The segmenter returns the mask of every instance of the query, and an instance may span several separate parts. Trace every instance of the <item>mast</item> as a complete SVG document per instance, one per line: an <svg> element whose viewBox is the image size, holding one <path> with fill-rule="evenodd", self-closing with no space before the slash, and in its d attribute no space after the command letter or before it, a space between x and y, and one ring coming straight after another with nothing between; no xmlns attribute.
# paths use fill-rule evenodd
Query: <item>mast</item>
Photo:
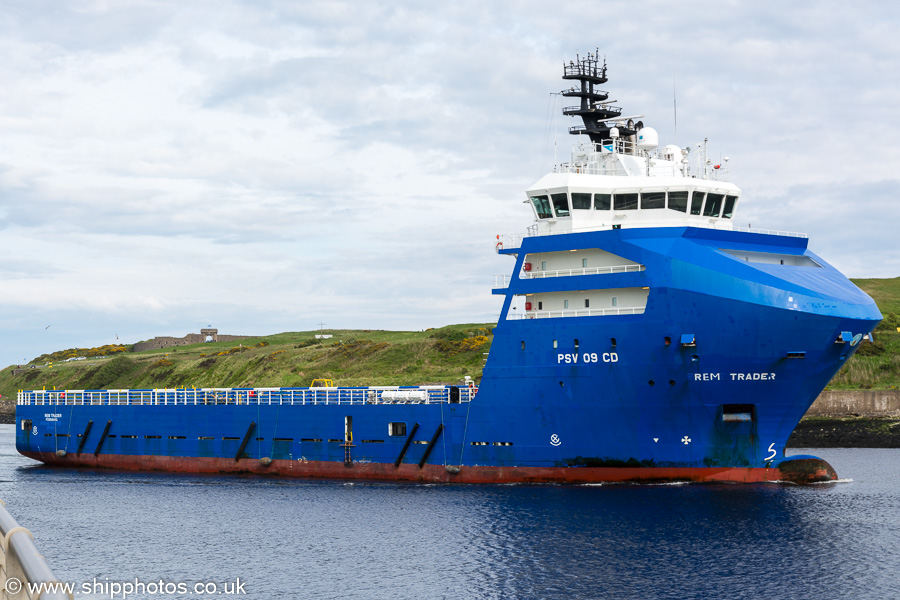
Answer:
<svg viewBox="0 0 900 600"><path fill-rule="evenodd" d="M594 87L607 83L605 58L601 65L598 51L589 54L584 59L576 54L576 60L564 65L563 79L579 82L578 86L561 91L563 96L580 98L580 106L567 107L562 110L564 115L581 117L585 125L569 127L569 133L574 135L587 134L594 144L599 144L603 141L611 139L610 131L614 121L621 118L621 108L612 106L608 100L608 93ZM635 135L637 130L641 128L641 123L635 124L629 118L626 125L617 125L618 137L629 138Z"/></svg>

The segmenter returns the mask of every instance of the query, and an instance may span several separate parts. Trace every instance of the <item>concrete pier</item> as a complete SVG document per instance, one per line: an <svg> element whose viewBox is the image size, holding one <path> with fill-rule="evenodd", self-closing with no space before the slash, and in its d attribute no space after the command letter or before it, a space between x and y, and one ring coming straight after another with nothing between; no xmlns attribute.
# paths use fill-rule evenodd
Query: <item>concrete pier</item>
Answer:
<svg viewBox="0 0 900 600"><path fill-rule="evenodd" d="M832 417L855 416L880 417L900 417L900 390L827 390L822 392L807 412L806 417Z"/></svg>

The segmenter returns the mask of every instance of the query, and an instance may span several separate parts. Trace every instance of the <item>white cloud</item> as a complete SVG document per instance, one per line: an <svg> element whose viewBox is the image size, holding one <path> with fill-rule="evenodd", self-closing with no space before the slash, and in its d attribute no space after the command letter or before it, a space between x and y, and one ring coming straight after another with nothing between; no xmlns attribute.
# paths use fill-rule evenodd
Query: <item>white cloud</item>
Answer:
<svg viewBox="0 0 900 600"><path fill-rule="evenodd" d="M9 2L0 24L0 199L2 364L70 345L106 344L116 333L127 342L165 334L182 335L210 323L237 334L312 329L321 319L335 327L412 328L495 319L500 300L490 294L491 276L512 266L491 252L494 234L523 231L531 215L521 203L523 190L569 150L568 121L556 114L562 62L597 48L608 58L611 96L628 112L641 112L667 143L674 137L673 82L678 103L678 144L689 145L709 137L713 156L729 156L732 179L745 190L737 222L778 229L810 231L812 249L853 276L896 276L900 259L890 224L898 222L897 125L893 116L900 94L891 74L898 72L897 9L891 5L819 3L790 8L781 3L651 3L638 12L630 2L571 2L564 11L544 3L391 3L151 2Z"/></svg>

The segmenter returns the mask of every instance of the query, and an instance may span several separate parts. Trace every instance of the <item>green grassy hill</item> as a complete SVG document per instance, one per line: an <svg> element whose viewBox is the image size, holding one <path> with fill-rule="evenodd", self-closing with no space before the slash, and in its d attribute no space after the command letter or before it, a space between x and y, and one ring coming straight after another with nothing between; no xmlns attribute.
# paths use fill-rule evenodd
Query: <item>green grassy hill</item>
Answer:
<svg viewBox="0 0 900 600"><path fill-rule="evenodd" d="M450 326L422 332L331 330L332 339L316 340L314 332L285 333L233 342L204 343L136 353L114 347L107 348L108 355L88 357L99 349L71 349L40 357L23 369L7 368L0 372L0 389L7 413L11 410L17 391L23 389L175 388L180 387L274 387L289 386L308 387L313 379L327 378L342 386L371 385L412 385L462 382L466 375L479 380L485 356L492 339L491 324ZM66 361L77 356L86 356L85 360Z"/></svg>
<svg viewBox="0 0 900 600"><path fill-rule="evenodd" d="M884 316L888 316L888 314L900 314L900 277L889 279L852 279L854 283L873 298Z"/></svg>
<svg viewBox="0 0 900 600"><path fill-rule="evenodd" d="M831 381L827 389L896 389L900 384L900 319L900 277L889 279L853 279L854 283L869 294L877 303L884 319L874 333L875 343L863 342L857 352Z"/></svg>
<svg viewBox="0 0 900 600"><path fill-rule="evenodd" d="M250 387L309 386L313 379L329 378L339 385L407 385L460 382L467 375L480 380L484 357L492 342L491 324L468 324L450 326L422 332L401 332L358 330L333 330L333 339L317 340L314 332L285 333L246 339L240 343L230 342L206 343L135 353L127 346L106 346L101 348L64 350L37 358L24 369L7 368L0 371L1 412L9 412L19 389L173 388L178 387ZM886 319L876 331L876 343L865 342L857 353L829 384L830 389L886 389L900 387L900 278L853 280L876 300ZM85 360L66 361L83 355Z"/></svg>

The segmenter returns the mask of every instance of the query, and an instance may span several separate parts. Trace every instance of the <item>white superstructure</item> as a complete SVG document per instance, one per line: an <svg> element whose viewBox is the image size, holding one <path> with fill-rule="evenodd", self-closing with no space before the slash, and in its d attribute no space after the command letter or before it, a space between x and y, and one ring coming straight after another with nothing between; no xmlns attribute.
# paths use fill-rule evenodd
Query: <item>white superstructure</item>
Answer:
<svg viewBox="0 0 900 600"><path fill-rule="evenodd" d="M614 138L598 143L580 143L574 148L570 162L559 165L555 171L543 177L525 192L536 216L536 235L619 228L673 226L687 226L732 229L734 213L740 196L740 189L726 180L724 165L713 165L706 159L704 143L699 165L693 172L688 165L688 151L672 145L656 150L656 131L648 127L637 130L636 143L628 139Z"/></svg>

